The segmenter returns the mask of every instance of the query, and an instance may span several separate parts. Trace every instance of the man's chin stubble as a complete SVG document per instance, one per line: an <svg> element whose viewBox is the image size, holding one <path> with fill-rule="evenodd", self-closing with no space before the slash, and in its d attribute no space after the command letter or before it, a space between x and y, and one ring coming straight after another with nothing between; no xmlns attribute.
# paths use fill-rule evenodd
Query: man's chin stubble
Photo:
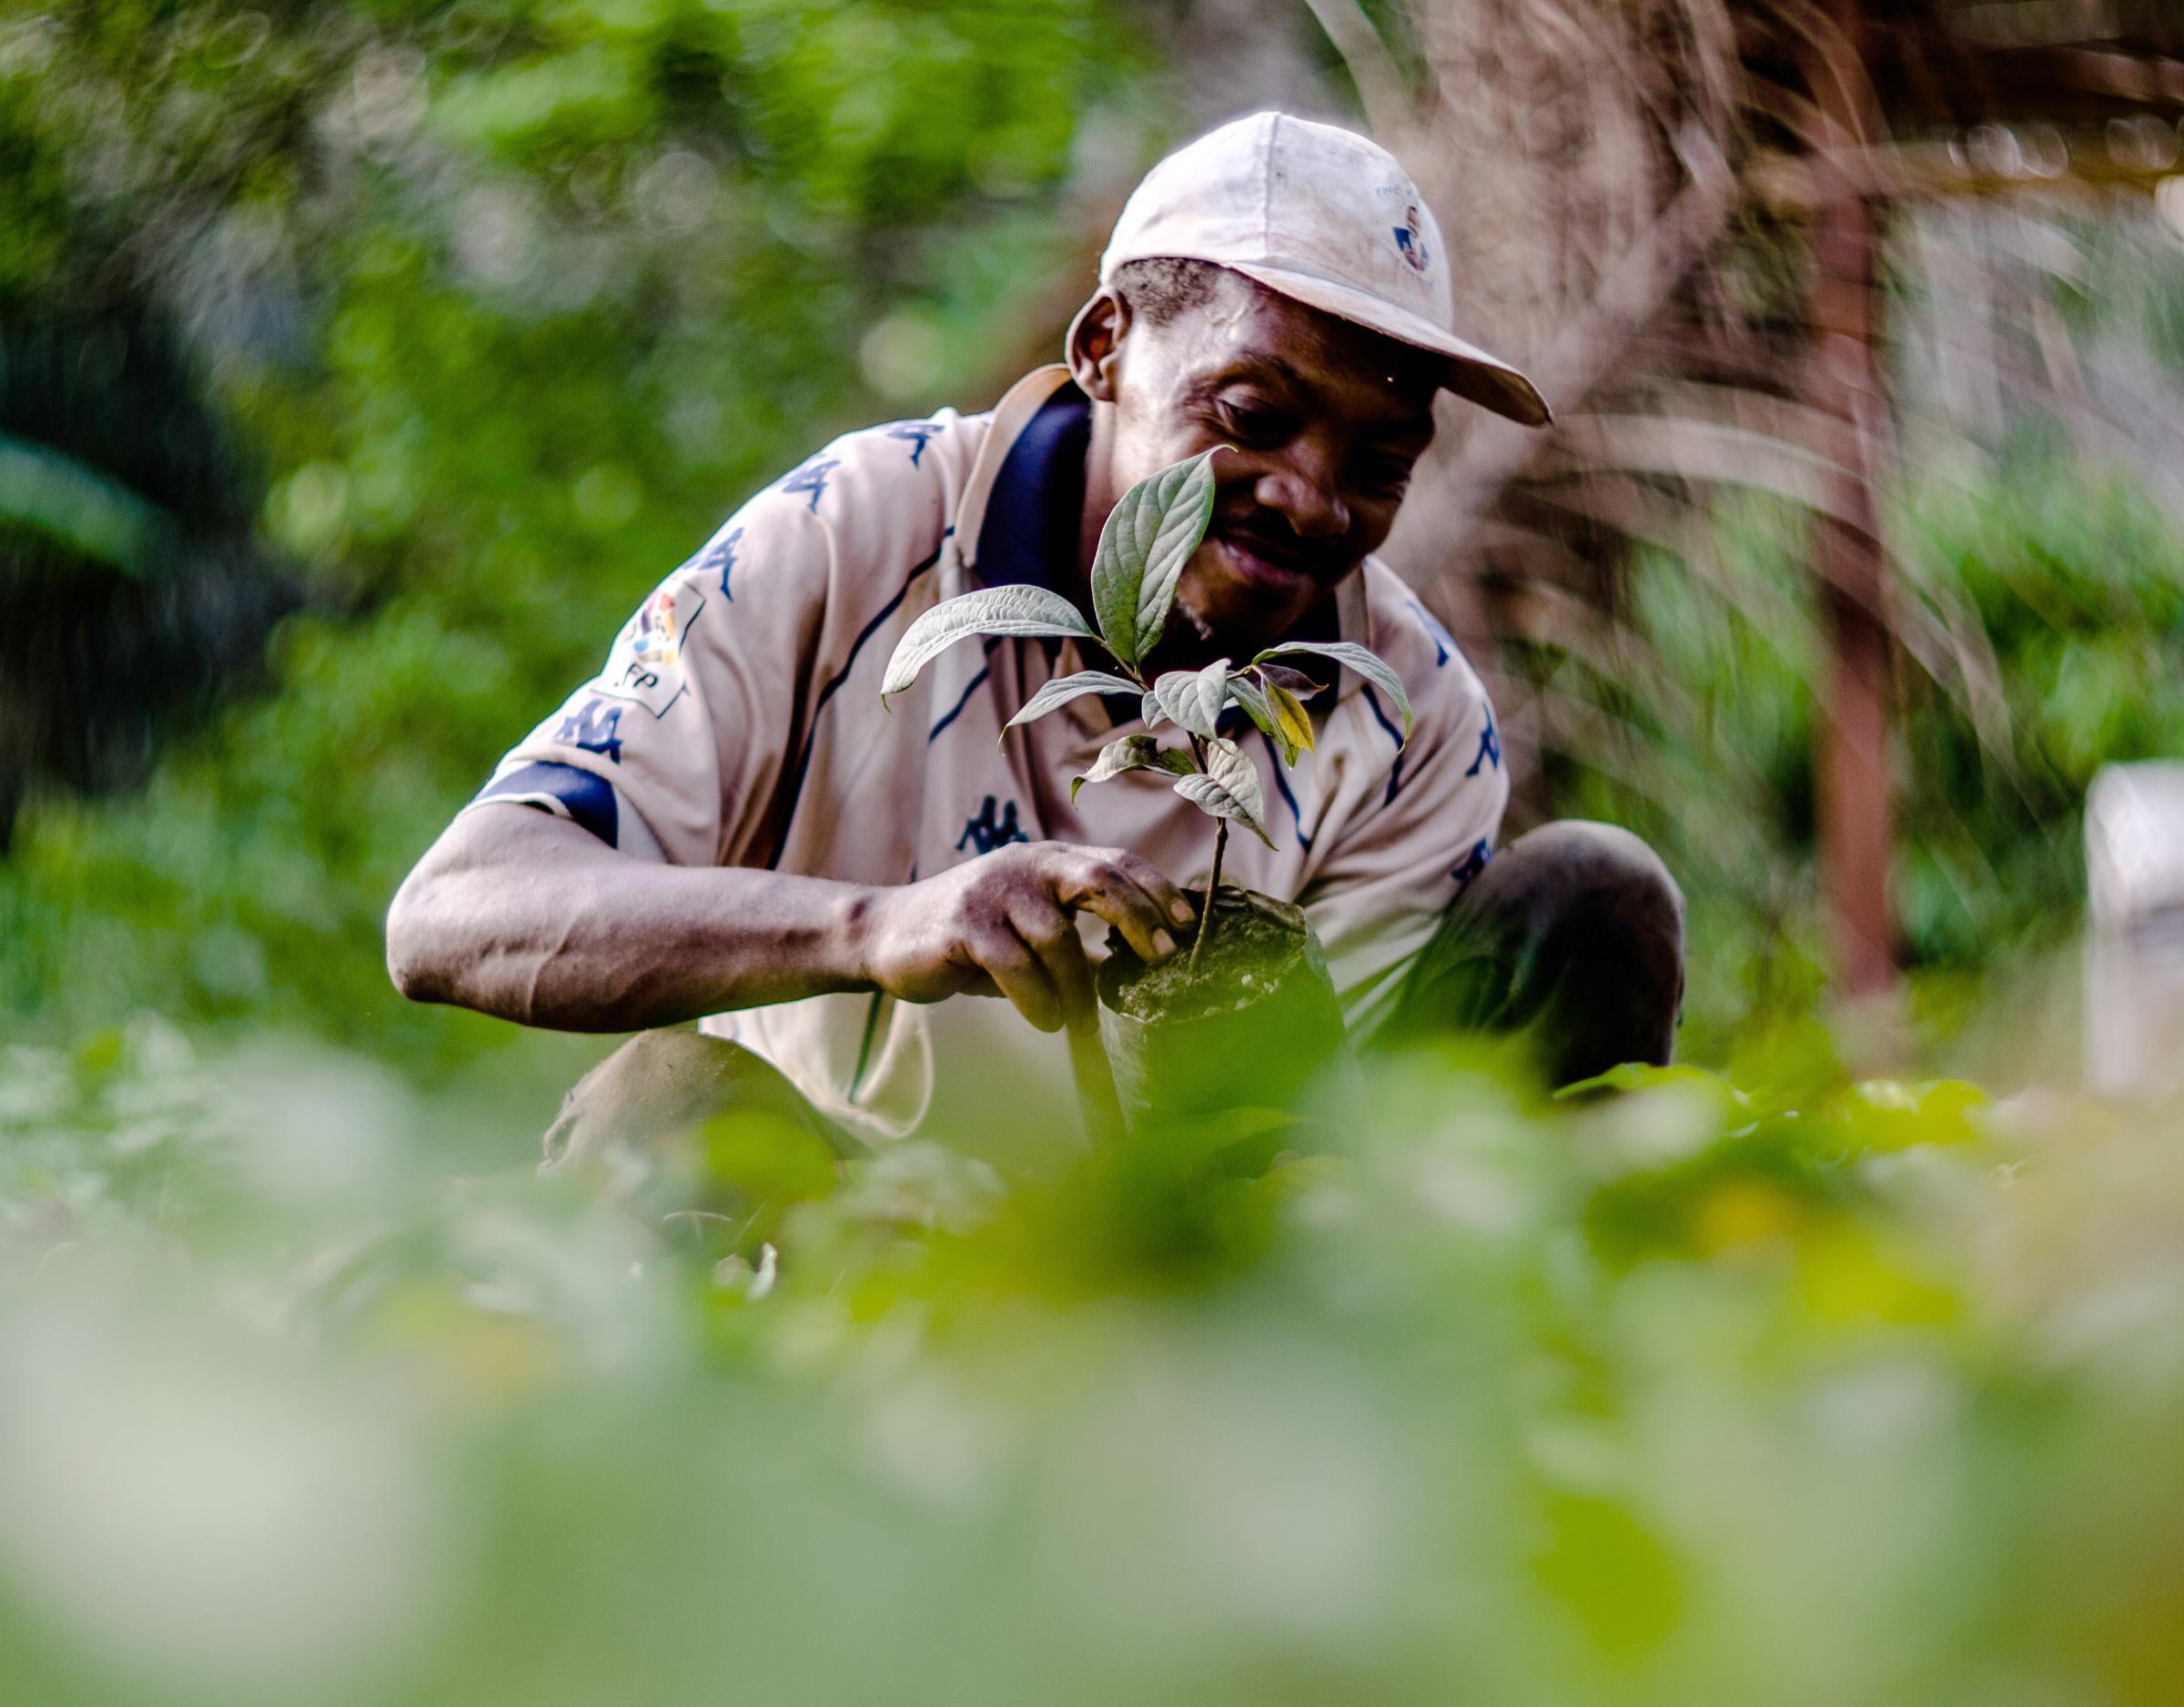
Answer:
<svg viewBox="0 0 2184 1707"><path fill-rule="evenodd" d="M1148 661L1158 673L1176 669L1199 669L1223 657L1240 666L1279 637L1258 624L1246 629L1234 624L1219 624L1179 601L1172 609L1171 621L1155 656Z"/></svg>
<svg viewBox="0 0 2184 1707"><path fill-rule="evenodd" d="M1202 613L1178 600L1173 609L1176 615L1181 618L1189 628L1189 639L1194 650L1209 648L1218 644L1220 637L1216 628Z"/></svg>

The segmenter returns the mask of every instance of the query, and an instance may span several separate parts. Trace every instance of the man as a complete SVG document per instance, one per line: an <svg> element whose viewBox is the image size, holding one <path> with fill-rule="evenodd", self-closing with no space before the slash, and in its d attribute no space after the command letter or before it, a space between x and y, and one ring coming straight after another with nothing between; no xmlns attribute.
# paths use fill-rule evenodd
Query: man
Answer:
<svg viewBox="0 0 2184 1707"><path fill-rule="evenodd" d="M1558 1078L1667 1054L1681 984L1681 897L1649 850L1607 825L1549 825L1489 863L1508 791L1491 708L1451 637L1372 552L1385 539L1433 427L1438 389L1536 426L1549 410L1522 374L1453 336L1447 259L1431 213L1394 159L1361 136L1274 113L1229 124L1160 163L1131 197L1058 366L1021 380L989 414L895 423L845 436L753 499L644 602L594 680L515 749L406 882L389 918L389 968L404 993L560 1029L620 1031L702 1022L627 1045L573 1092L549 1150L655 1135L730 1104L757 1102L861 1141L991 1128L996 1109L1048 1146L1078 1135L1064 1028L1082 1035L1093 1005L1085 942L1109 924L1148 959L1172 953L1193 913L1177 885L1206 874L1214 826L1156 777L1128 776L1070 798L1068 783L1136 711L1093 696L1004 736L1006 722L1044 682L1086 665L1069 642L998 640L952 648L883 709L880 675L903 630L933 603L978 586L1034 582L1088 606L1087 574L1103 521L1123 490L1158 468L1220 443L1212 527L1183 574L1158 669L1248 656L1284 636L1357 640L1400 672L1417 720L1409 740L1372 685L1341 672L1312 702L1317 748L1291 772L1263 748L1276 847L1232 839L1228 875L1305 906L1360 1039L1459 1025L1535 1025Z"/></svg>

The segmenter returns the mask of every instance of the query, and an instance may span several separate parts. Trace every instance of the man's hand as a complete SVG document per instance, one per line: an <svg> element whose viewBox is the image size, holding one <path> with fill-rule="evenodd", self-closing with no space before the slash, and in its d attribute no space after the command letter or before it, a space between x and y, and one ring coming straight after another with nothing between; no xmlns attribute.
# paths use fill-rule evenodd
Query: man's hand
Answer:
<svg viewBox="0 0 2184 1707"><path fill-rule="evenodd" d="M1092 978L1074 915L1087 909L1116 927L1138 955L1150 962L1176 952L1172 925L1189 924L1197 915L1176 885L1148 861L1126 850L1042 842L1009 844L915 884L874 891L864 921L864 971L870 983L902 1000L928 1004L958 994L1004 995L1039 1030L1080 1029L1095 1014Z"/></svg>

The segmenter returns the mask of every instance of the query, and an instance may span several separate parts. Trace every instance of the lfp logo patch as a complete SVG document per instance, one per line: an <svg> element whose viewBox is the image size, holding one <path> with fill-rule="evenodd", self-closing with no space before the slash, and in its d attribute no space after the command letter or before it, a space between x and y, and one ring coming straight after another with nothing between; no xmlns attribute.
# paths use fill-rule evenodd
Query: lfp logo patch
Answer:
<svg viewBox="0 0 2184 1707"><path fill-rule="evenodd" d="M674 586L662 585L645 602L635 618L632 649L637 661L656 669L673 664L679 651L679 632Z"/></svg>
<svg viewBox="0 0 2184 1707"><path fill-rule="evenodd" d="M1391 228L1396 246L1405 260L1413 269L1422 275L1427 271L1429 257L1422 231L1421 209L1415 203L1407 207L1405 224Z"/></svg>

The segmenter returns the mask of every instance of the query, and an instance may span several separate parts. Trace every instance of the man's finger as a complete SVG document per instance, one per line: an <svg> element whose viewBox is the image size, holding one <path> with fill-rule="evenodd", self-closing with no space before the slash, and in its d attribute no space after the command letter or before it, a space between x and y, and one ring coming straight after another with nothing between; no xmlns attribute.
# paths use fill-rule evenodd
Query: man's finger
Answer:
<svg viewBox="0 0 2184 1707"><path fill-rule="evenodd" d="M1131 851L1117 849L1111 856L1112 862L1147 894L1161 912L1177 925L1194 926L1198 914L1179 886L1149 860Z"/></svg>
<svg viewBox="0 0 2184 1707"><path fill-rule="evenodd" d="M1051 1033L1060 1028L1063 1019L1060 1000L1039 960L1005 923L986 933L972 947L973 956L1000 991L1036 1029Z"/></svg>
<svg viewBox="0 0 2184 1707"><path fill-rule="evenodd" d="M1089 910L1119 930L1141 959L1157 961L1175 952L1176 944L1170 915L1162 898L1148 891L1131 868L1117 859L1092 857L1059 897L1067 904ZM1157 877L1157 870L1142 861L1147 871Z"/></svg>
<svg viewBox="0 0 2184 1707"><path fill-rule="evenodd" d="M1063 1023L1075 1030L1096 1015L1092 976L1073 918L1061 907L1042 894L1017 903L1010 914L1017 935L1036 957L1059 1002Z"/></svg>

